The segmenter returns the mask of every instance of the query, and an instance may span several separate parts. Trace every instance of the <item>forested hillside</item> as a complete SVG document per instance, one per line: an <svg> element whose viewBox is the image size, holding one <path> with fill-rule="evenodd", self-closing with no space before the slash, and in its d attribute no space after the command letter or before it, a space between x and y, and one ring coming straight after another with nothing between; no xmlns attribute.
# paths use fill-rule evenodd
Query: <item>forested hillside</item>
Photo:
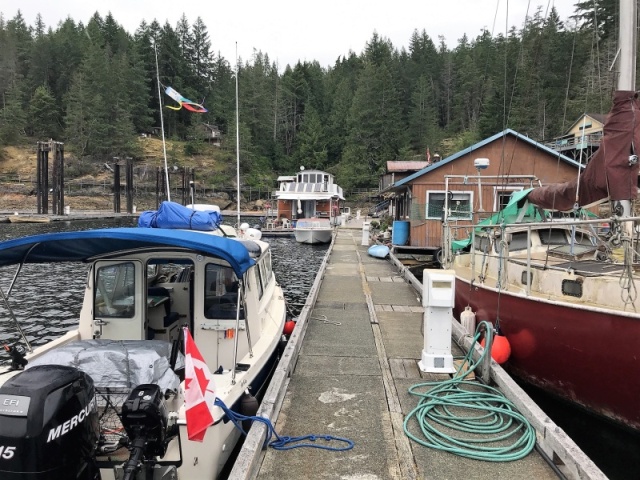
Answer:
<svg viewBox="0 0 640 480"><path fill-rule="evenodd" d="M360 53L350 52L326 70L314 61L279 67L265 52L256 51L251 59L241 59L239 70L240 159L246 185L273 181L278 174L290 174L301 166L330 170L345 189L374 186L387 160L424 159L426 150L446 156L509 127L540 141L559 136L582 112L607 112L614 80L609 68L615 56L617 9L615 0L577 2L573 19L560 19L555 12L534 11L521 30L513 26L507 35L485 31L475 38L464 36L451 50L442 38L434 39L418 25L404 50L374 32ZM136 137L154 132L160 125L155 56L157 46L159 81L195 101L204 101L208 114L164 109L165 135L184 141L186 155L197 155L203 146L201 123L217 125L225 135L219 161L229 161L235 151L235 59L222 58L210 42L207 27L199 17L193 21L183 16L177 25L142 22L134 33L127 33L111 15L102 18L96 13L86 25L72 18L57 25L44 25L41 19L5 18L0 14L0 144L17 145L52 138L66 143L68 153L85 162L102 162L129 155L144 163Z"/></svg>

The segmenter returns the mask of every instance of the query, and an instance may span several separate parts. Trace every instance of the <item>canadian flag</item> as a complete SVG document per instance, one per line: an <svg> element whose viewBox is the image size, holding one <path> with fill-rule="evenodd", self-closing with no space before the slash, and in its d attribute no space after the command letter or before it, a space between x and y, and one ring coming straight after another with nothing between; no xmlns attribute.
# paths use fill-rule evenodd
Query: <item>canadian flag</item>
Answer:
<svg viewBox="0 0 640 480"><path fill-rule="evenodd" d="M188 329L184 327L185 351L185 391L186 419L188 439L202 442L208 427L215 422L211 410L215 400L215 390L213 377L194 341Z"/></svg>

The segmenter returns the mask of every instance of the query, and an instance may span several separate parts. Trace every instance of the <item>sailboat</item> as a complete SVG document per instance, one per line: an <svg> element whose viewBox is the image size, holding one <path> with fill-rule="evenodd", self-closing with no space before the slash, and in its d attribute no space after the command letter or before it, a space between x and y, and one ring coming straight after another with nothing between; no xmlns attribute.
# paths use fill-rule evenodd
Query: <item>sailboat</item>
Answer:
<svg viewBox="0 0 640 480"><path fill-rule="evenodd" d="M511 355L505 366L515 376L550 393L633 430L640 431L640 377L637 373L640 357L640 306L638 270L638 217L632 217L631 202L637 198L639 169L637 149L640 144L640 104L635 88L636 1L624 0L621 4L621 27L620 76L612 107L604 127L604 138L597 152L576 181L558 185L543 186L515 194L506 209L494 218L475 226L465 251L452 252L452 242L445 246L445 268L454 268L456 276L456 296L454 314L459 318L469 307L479 320L488 320L510 341ZM610 232L604 240L598 229L603 219L580 218L580 210L605 201L611 201L611 218L607 219ZM572 217L563 220L552 217L548 210L573 211Z"/></svg>

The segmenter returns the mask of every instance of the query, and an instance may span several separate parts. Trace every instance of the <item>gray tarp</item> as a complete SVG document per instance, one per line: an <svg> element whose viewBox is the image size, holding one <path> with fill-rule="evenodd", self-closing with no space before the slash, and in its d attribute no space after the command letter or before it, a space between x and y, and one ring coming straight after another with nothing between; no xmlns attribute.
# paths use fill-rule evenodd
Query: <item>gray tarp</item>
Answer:
<svg viewBox="0 0 640 480"><path fill-rule="evenodd" d="M75 367L91 376L97 388L108 388L131 389L141 384L156 384L160 386L163 392L178 390L180 383L178 376L170 368L169 361L171 350L171 344L167 342L158 340L123 340L119 341L109 340L84 340L75 342L53 349L37 359L30 362L26 368L38 365L48 365L52 364ZM176 369L182 368L184 364L181 353L177 362Z"/></svg>

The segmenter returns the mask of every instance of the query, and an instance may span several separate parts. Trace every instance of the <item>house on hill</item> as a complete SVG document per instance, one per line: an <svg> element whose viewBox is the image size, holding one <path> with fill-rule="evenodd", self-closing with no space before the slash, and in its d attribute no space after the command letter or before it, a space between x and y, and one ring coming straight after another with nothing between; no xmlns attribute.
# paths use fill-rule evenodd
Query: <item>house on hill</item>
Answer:
<svg viewBox="0 0 640 480"><path fill-rule="evenodd" d="M507 129L419 171L390 185L381 193L392 202L390 210L395 222L409 222L407 246L437 250L442 244L442 221L446 198L449 210L449 220L462 227L474 224L490 216L505 206L512 192L539 185L562 182L575 178L581 166L574 160L511 129ZM459 232L460 238L466 238L469 229L461 228Z"/></svg>
<svg viewBox="0 0 640 480"><path fill-rule="evenodd" d="M605 114L584 113L579 119L574 122L564 135L555 138L550 142L545 143L545 145L585 165L598 148L603 136L603 129L606 118Z"/></svg>

